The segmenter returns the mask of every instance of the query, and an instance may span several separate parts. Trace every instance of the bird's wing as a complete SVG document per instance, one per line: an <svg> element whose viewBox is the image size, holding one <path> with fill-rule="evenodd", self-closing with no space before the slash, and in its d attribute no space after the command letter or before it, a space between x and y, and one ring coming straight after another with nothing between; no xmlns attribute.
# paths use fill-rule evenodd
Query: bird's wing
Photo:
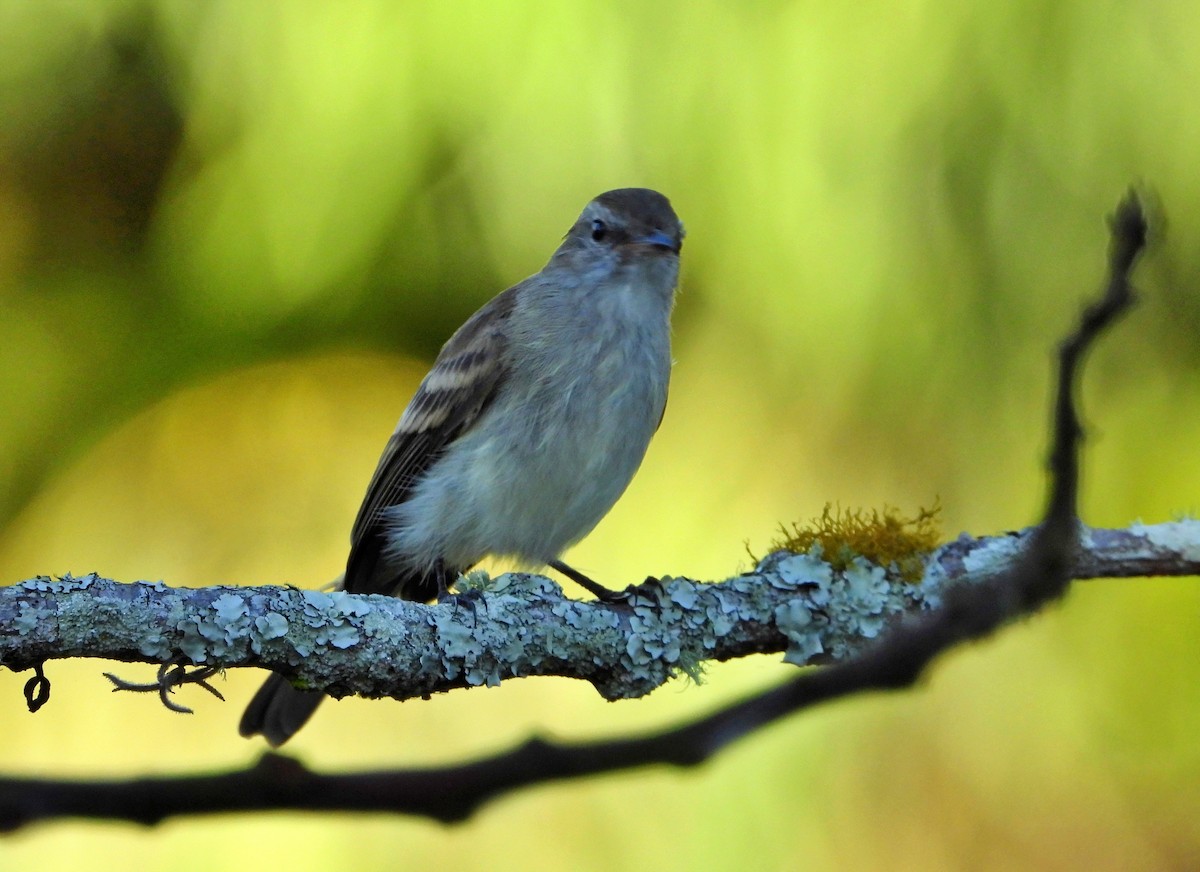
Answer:
<svg viewBox="0 0 1200 872"><path fill-rule="evenodd" d="M379 577L379 560L385 545L384 511L405 501L414 485L456 437L472 427L504 379L504 324L512 310L517 288L510 288L481 308L446 343L401 417L380 459L352 529L351 544L344 589L351 592L383 592L406 596L404 578ZM422 583L407 594L421 600L432 596L429 583Z"/></svg>

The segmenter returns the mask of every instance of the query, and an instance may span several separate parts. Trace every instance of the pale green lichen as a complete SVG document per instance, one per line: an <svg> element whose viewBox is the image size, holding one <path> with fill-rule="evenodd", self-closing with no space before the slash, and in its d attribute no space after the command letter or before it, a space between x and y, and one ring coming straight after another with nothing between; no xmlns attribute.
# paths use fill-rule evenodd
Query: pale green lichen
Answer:
<svg viewBox="0 0 1200 872"><path fill-rule="evenodd" d="M1142 536L1153 545L1164 548L1179 554L1186 561L1200 561L1200 523L1190 518L1152 525L1144 525L1139 521L1130 526L1130 533Z"/></svg>
<svg viewBox="0 0 1200 872"><path fill-rule="evenodd" d="M692 638L688 631L704 625L707 608L706 597L695 583L680 579L666 578L656 584L649 585L635 594L620 664L627 675L611 688L599 688L608 698L645 692L677 674L685 674L698 681L702 673L699 664L705 654L684 647L683 640ZM708 651L709 644L702 644L703 649Z"/></svg>
<svg viewBox="0 0 1200 872"><path fill-rule="evenodd" d="M21 604L18 617L14 621L15 629L22 635L27 635L37 630L42 621L50 618L53 613L49 610L27 604Z"/></svg>
<svg viewBox="0 0 1200 872"><path fill-rule="evenodd" d="M367 598L340 590L336 590L327 594L330 601L328 612L332 615L340 618L344 616L362 617L371 612L373 608L371 601Z"/></svg>
<svg viewBox="0 0 1200 872"><path fill-rule="evenodd" d="M769 571L767 582L778 589L793 590L821 588L827 589L833 579L833 567L822 558L822 550L820 545L816 545L804 553L794 553L784 552L769 558L770 563L762 568Z"/></svg>
<svg viewBox="0 0 1200 872"><path fill-rule="evenodd" d="M454 615L438 615L431 619L437 630L437 637L440 649L449 658L455 658L466 659L476 657L482 652L482 644L473 634L473 628L454 619Z"/></svg>
<svg viewBox="0 0 1200 872"><path fill-rule="evenodd" d="M934 559L927 562L925 573L919 583L909 594L910 600L914 606L927 610L937 609L941 606L943 593L949 582L949 578L945 569L939 560Z"/></svg>
<svg viewBox="0 0 1200 872"><path fill-rule="evenodd" d="M362 619L362 627L365 634L370 638L377 639L389 644L397 645L403 642L409 635L409 631L403 622L395 620L395 616L388 612L381 609L374 609Z"/></svg>
<svg viewBox="0 0 1200 872"><path fill-rule="evenodd" d="M897 584L890 580L886 569L860 556L845 557L840 569L823 560L822 545L815 544L807 554L775 552L762 561L759 570L769 587L795 593L789 601L774 608L775 625L789 641L784 660L801 666L824 654L838 660L860 650L863 641L877 637L883 630L889 618L923 601L925 580L915 584ZM763 586L759 585L760 594L748 593L748 601L758 606Z"/></svg>
<svg viewBox="0 0 1200 872"><path fill-rule="evenodd" d="M62 586L57 589L66 592L87 589L100 580L96 573L91 573L82 577L75 577L71 573L67 573L60 578L59 583Z"/></svg>
<svg viewBox="0 0 1200 872"><path fill-rule="evenodd" d="M314 645L328 645L341 649L353 647L361 641L361 632L350 619L369 615L372 610L370 599L349 594L343 591L324 592L304 589L301 593L303 604L303 622L315 631L312 637ZM306 643L298 643L296 647L297 653L304 657L311 655L312 647Z"/></svg>
<svg viewBox="0 0 1200 872"><path fill-rule="evenodd" d="M169 640L160 632L154 631L140 639L139 652L143 655L156 661L165 661L171 657L172 651Z"/></svg>
<svg viewBox="0 0 1200 872"><path fill-rule="evenodd" d="M987 576L1002 570L1011 564L1023 552L1025 544L1022 538L1015 536L992 538L981 545L971 549L963 559L963 567L970 576Z"/></svg>
<svg viewBox="0 0 1200 872"><path fill-rule="evenodd" d="M886 606L892 603L892 591L882 567L868 563L864 558L856 557L840 575L840 581L835 581L834 595L844 615L858 622L865 638L875 638L882 625L881 617Z"/></svg>
<svg viewBox="0 0 1200 872"><path fill-rule="evenodd" d="M248 614L247 606L243 598L229 594L224 594L213 601L213 608L216 613L216 621L228 624L237 622Z"/></svg>
<svg viewBox="0 0 1200 872"><path fill-rule="evenodd" d="M200 664L207 662L208 650L208 640L201 634L200 629L201 622L195 618L188 618L177 623L176 628L182 635L179 645L180 649L193 663Z"/></svg>
<svg viewBox="0 0 1200 872"><path fill-rule="evenodd" d="M289 626L287 619L279 613L272 611L254 619L254 626L259 638L264 641L268 641L283 637L287 633Z"/></svg>
<svg viewBox="0 0 1200 872"><path fill-rule="evenodd" d="M812 612L799 599L777 606L774 614L776 626L789 640L789 645L784 657L784 661L798 665L805 665L815 656L824 650L818 634L812 631L813 619Z"/></svg>
<svg viewBox="0 0 1200 872"><path fill-rule="evenodd" d="M357 627L347 624L343 624L331 627L324 633L318 635L318 642L325 641L334 648L347 649L357 645L361 639L361 635Z"/></svg>
<svg viewBox="0 0 1200 872"><path fill-rule="evenodd" d="M201 664L226 657L239 648L251 624L248 609L243 597L231 592L219 595L205 612L185 616L175 622L174 627L184 635L179 648L193 663Z"/></svg>

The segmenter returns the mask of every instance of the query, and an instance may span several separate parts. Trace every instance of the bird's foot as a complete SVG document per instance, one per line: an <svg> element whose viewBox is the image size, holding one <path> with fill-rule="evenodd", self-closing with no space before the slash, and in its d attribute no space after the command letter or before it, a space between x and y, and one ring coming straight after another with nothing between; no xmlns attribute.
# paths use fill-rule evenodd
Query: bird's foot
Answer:
<svg viewBox="0 0 1200 872"><path fill-rule="evenodd" d="M453 606L452 617L456 617L460 608L470 612L473 623L477 622L478 614L478 608L482 604L486 613L486 603L482 591L475 589L469 589L462 592L452 592L444 587L439 591L436 602L440 605L448 602Z"/></svg>
<svg viewBox="0 0 1200 872"><path fill-rule="evenodd" d="M658 597L653 595L653 588L661 589L661 583L657 578L649 577L641 584L628 586L622 590L615 590L605 587L584 574L560 561L552 561L549 566L590 592L600 601L609 604L631 605L637 597L642 596L658 602Z"/></svg>
<svg viewBox="0 0 1200 872"><path fill-rule="evenodd" d="M641 604L658 605L661 601L661 596L663 589L660 579L649 575L641 584L629 585L621 591L609 591L607 597L599 597L602 601L612 604L621 604L632 605Z"/></svg>

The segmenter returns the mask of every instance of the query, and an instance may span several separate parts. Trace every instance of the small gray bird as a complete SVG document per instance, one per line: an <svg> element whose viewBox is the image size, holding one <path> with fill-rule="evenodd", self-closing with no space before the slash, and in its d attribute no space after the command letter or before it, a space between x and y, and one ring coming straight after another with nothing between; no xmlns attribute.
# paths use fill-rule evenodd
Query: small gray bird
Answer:
<svg viewBox="0 0 1200 872"><path fill-rule="evenodd" d="M684 230L666 197L652 190L632 188L604 192L588 204L544 269L498 295L469 318L446 343L402 415L373 476L353 528L343 589L356 593L381 593L417 601L446 598L448 584L487 555L512 558L526 567L550 565L604 599L615 595L557 559L595 527L629 485L664 414L670 370L670 324ZM280 675L272 675L249 704L238 727L242 736L262 734L273 747L282 744L306 722L325 695L296 689Z"/></svg>

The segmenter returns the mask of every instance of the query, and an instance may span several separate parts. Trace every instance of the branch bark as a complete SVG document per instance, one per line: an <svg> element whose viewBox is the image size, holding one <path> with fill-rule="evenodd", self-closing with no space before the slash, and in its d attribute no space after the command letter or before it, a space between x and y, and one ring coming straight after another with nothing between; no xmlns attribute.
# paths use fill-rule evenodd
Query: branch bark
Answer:
<svg viewBox="0 0 1200 872"><path fill-rule="evenodd" d="M978 539L963 537L938 549L928 560L924 578L912 584L894 570L860 559L841 571L813 554L772 553L750 573L712 584L674 577L645 587L625 605L567 599L553 580L535 575L505 575L490 582L473 607L419 604L388 597L270 587L171 588L161 583L122 583L95 575L61 580L34 579L0 589L0 664L15 670L66 657L89 657L128 662L187 663L218 668L260 667L282 672L305 686L345 695L407 699L468 686L542 674L589 680L606 699L638 698L683 672L697 677L705 662L780 651L795 665L838 663L861 653L891 624L936 609L954 584L977 585L997 575L1027 547L1035 530ZM1186 520L1119 530L1085 528L1077 578L1197 574L1200 570L1200 521Z"/></svg>

